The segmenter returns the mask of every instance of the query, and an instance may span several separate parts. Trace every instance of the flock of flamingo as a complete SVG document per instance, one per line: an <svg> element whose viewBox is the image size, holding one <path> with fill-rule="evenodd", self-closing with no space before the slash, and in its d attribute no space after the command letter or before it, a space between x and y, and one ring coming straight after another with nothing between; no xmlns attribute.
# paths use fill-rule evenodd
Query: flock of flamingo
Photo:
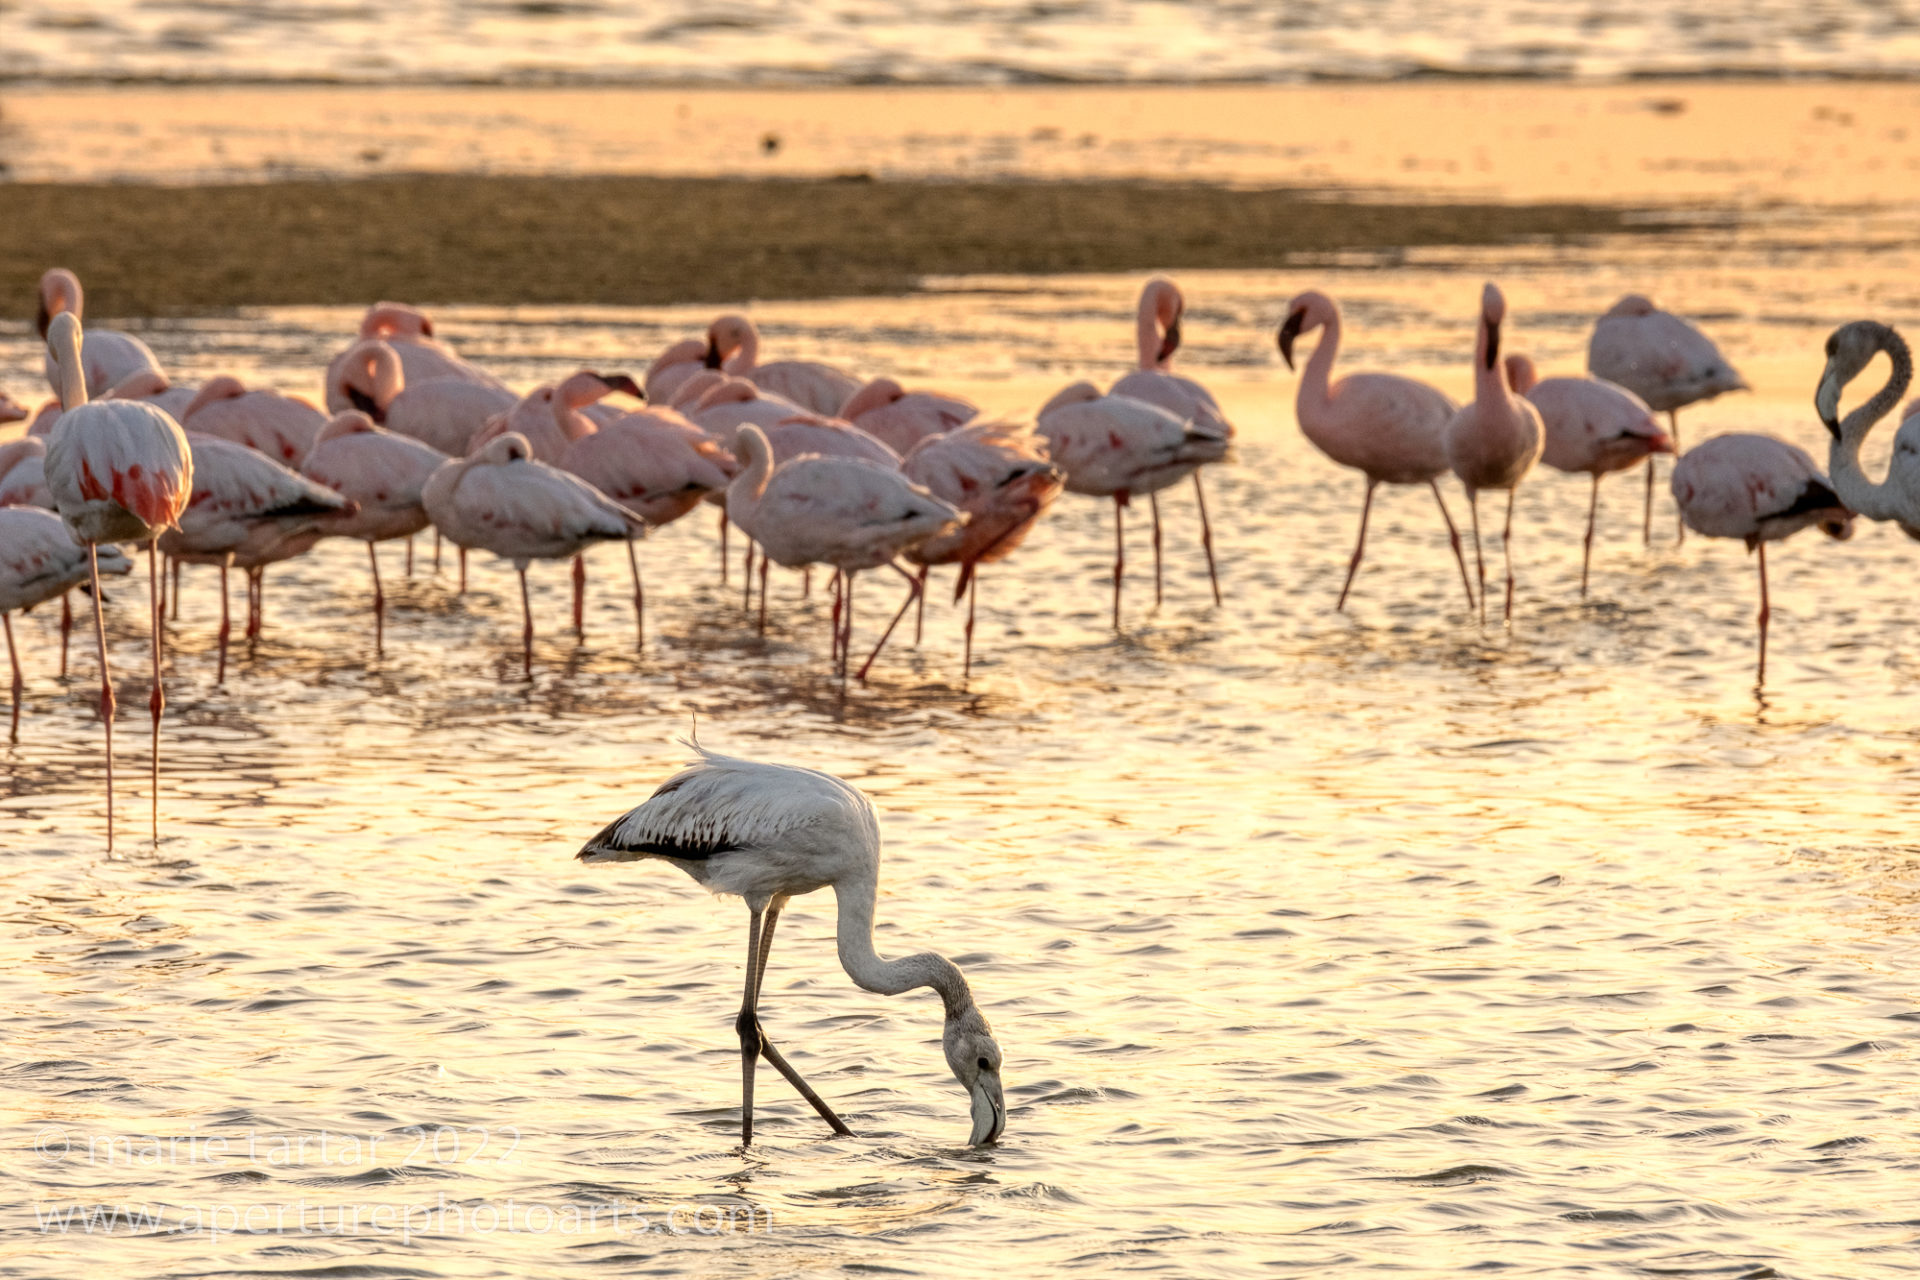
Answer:
<svg viewBox="0 0 1920 1280"><path fill-rule="evenodd" d="M1178 286L1158 276L1144 286L1136 317L1137 366L1105 392L1083 380L1051 397L1030 427L985 420L967 400L802 360L761 361L753 322L733 313L657 355L643 380L586 370L521 395L438 339L429 315L403 303L376 303L325 372L326 409L222 375L195 389L173 385L137 336L81 326L82 286L70 270L52 269L40 281L39 320L52 399L33 414L4 399L0 420L33 417L26 435L0 447L0 613L10 649L16 726L24 683L9 613L61 597L63 675L72 588L90 580L107 744L110 841L113 702L98 579L134 567L116 544L146 545L156 745L163 703L161 620L183 563L216 565L222 574L221 679L230 629L225 576L236 567L248 576L248 636L262 627L263 570L336 536L367 543L376 647L385 625L377 543L407 538L430 527L460 551L486 550L513 561L521 580L524 664L531 675L533 622L525 575L532 560L573 560L573 626L583 627L584 549L603 540L627 546L638 635L644 644L644 594L634 540L706 503L718 506L723 583L730 526L745 534L745 592L765 630L768 566L832 569L832 663L843 679L851 669L854 583L862 571L890 567L907 582L907 596L855 674L862 680L938 564L959 567L954 600L969 599L964 663L970 671L979 568L1009 556L1064 489L1114 502L1113 626L1121 626L1125 510L1138 495L1149 501L1159 594L1159 493L1191 477L1215 601L1220 597L1200 472L1225 456L1235 430L1205 386L1172 370L1185 304ZM1470 607L1486 622L1488 589L1478 502L1482 490L1505 491L1503 616L1512 619L1512 495L1537 462L1593 477L1580 590L1586 592L1600 477L1648 461L1644 536L1651 537L1653 454L1678 453L1678 409L1747 385L1697 327L1632 294L1596 322L1586 375L1540 378L1526 355L1500 355L1506 300L1493 283L1481 295L1473 356L1474 398L1464 406L1416 379L1371 371L1336 377L1341 311L1326 294L1309 290L1289 301L1276 338L1288 367L1303 335L1320 334L1298 382L1297 418L1309 442L1366 478L1360 528L1336 609L1344 607L1363 557L1373 493L1380 483L1427 485L1440 508ZM1765 545L1812 525L1845 539L1857 513L1920 534L1920 400L1908 406L1887 480L1875 485L1859 466L1860 442L1898 401L1912 377L1907 345L1890 327L1862 320L1834 332L1816 404L1833 437L1830 481L1802 449L1760 434L1722 434L1681 455L1670 478L1683 529L1743 540L1760 554L1759 675L1764 680L1768 620ZM1893 360L1888 385L1841 420L1841 390L1882 350ZM1475 573L1437 482L1451 470L1468 493Z"/></svg>

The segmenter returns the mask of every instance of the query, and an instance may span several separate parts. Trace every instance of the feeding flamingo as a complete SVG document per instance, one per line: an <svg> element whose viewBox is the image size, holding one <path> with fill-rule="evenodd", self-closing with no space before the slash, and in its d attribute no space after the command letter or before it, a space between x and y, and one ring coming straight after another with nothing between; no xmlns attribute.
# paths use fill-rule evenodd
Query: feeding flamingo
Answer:
<svg viewBox="0 0 1920 1280"><path fill-rule="evenodd" d="M248 389L238 378L221 374L205 382L178 419L184 429L193 434L224 439L253 449L286 466L298 466L310 451L327 416L301 397L285 395L272 389Z"/></svg>
<svg viewBox="0 0 1920 1280"><path fill-rule="evenodd" d="M1510 623L1515 582L1510 545L1514 492L1542 454L1545 436L1541 415L1528 400L1514 394L1506 380L1506 372L1499 359L1500 330L1506 311L1505 299L1498 287L1490 282L1484 286L1474 354L1475 399L1457 411L1446 427L1446 449L1451 466L1466 488L1470 503L1479 586L1480 621L1484 626L1486 582L1477 511L1477 496L1481 489L1506 489L1508 496L1502 546L1506 564L1506 589L1503 619Z"/></svg>
<svg viewBox="0 0 1920 1280"><path fill-rule="evenodd" d="M1335 611L1342 610L1363 556L1373 494L1380 484L1427 485L1442 514L1471 609L1474 595L1464 562L1462 542L1436 482L1450 469L1445 442L1447 426L1458 406L1439 390L1419 381L1394 374L1363 372L1330 379L1342 336L1341 311L1324 292L1305 291L1291 300L1277 337L1279 351L1289 369L1294 368L1293 346L1299 336L1319 329L1322 335L1305 368L1296 396L1296 418L1305 437L1337 464L1361 471L1367 479L1359 532Z"/></svg>
<svg viewBox="0 0 1920 1280"><path fill-rule="evenodd" d="M761 388L784 397L813 412L824 415L835 414L862 385L854 376L821 362L789 360L758 364L759 334L750 317L732 312L718 318L710 325L704 360L706 366L748 379Z"/></svg>
<svg viewBox="0 0 1920 1280"><path fill-rule="evenodd" d="M963 399L925 391L908 392L892 378L876 378L857 390L837 412L836 417L875 437L903 457L927 438L954 430L979 417L978 407Z"/></svg>
<svg viewBox="0 0 1920 1280"><path fill-rule="evenodd" d="M1516 352L1506 358L1508 377L1515 392L1526 397L1540 413L1546 438L1540 461L1562 472L1591 475L1589 516L1584 542L1580 596L1586 597L1597 510L1598 485L1603 474L1629 469L1654 454L1673 452L1671 438L1659 427L1646 403L1627 389L1598 378L1569 376L1540 379L1531 358Z"/></svg>
<svg viewBox="0 0 1920 1280"><path fill-rule="evenodd" d="M1751 389L1711 340L1686 319L1660 309L1642 294L1625 295L1597 321L1589 343L1588 366L1590 373L1635 392L1651 409L1668 413L1673 451L1681 448L1676 411L1690 404L1710 400L1725 392ZM1654 463L1648 461L1642 541L1650 541L1651 513L1655 481ZM1679 520L1679 533L1683 538L1686 522Z"/></svg>
<svg viewBox="0 0 1920 1280"><path fill-rule="evenodd" d="M1804 450L1763 434L1737 433L1711 438L1684 454L1674 466L1670 489L1689 528L1709 537L1739 538L1758 555L1760 594L1757 683L1764 683L1770 610L1764 546L1769 541L1782 540L1809 526L1818 525L1828 536L1842 541L1851 536L1853 516Z"/></svg>
<svg viewBox="0 0 1920 1280"><path fill-rule="evenodd" d="M160 373L160 364L149 347L138 336L98 327L83 331L80 362L89 398L103 398L111 387L133 374L145 370ZM77 323L82 320L83 290L76 275L63 267L45 271L39 283L37 330L42 340L49 340L51 321L59 314L71 314ZM45 375L51 391L65 401L55 356L49 351L44 360Z"/></svg>
<svg viewBox="0 0 1920 1280"><path fill-rule="evenodd" d="M100 708L106 736L108 846L113 836L112 727L115 703L107 658L96 549L101 544L143 540L148 544L152 665L153 830L157 842L159 724L164 701L161 664L156 545L160 533L175 526L191 494L193 467L187 441L178 424L161 409L138 401L89 401L82 361L82 331L72 312L61 312L48 325L48 344L56 364L63 414L47 442L45 476L57 510L75 538L89 547L96 635L102 682Z"/></svg>
<svg viewBox="0 0 1920 1280"><path fill-rule="evenodd" d="M1829 457L1831 484L1848 508L1874 521L1892 521L1912 538L1920 539L1920 399L1906 406L1906 417L1896 431L1886 479L1876 485L1862 470L1858 452L1869 433L1892 410L1911 383L1913 364L1908 344L1892 328L1876 322L1858 321L1837 328L1827 341L1827 363L1816 394L1816 408L1832 436ZM1891 363L1889 379L1879 392L1841 419L1838 408L1844 387L1861 372L1879 350L1888 353Z"/></svg>
<svg viewBox="0 0 1920 1280"><path fill-rule="evenodd" d="M57 513L37 507L0 507L0 627L4 627L12 673L12 730L16 735L24 682L10 614L65 594L90 578L92 558L88 548L77 543ZM132 561L115 546L98 549L99 573L124 575L132 572Z"/></svg>
<svg viewBox="0 0 1920 1280"><path fill-rule="evenodd" d="M775 925L789 898L832 886L838 906L837 945L841 965L860 988L887 996L931 986L944 1005L943 1051L949 1067L971 1097L971 1145L989 1145L1002 1134L1005 1118L1001 1051L959 968L942 956L926 952L890 961L877 956L872 940L881 847L878 819L866 795L845 782L819 771L740 760L693 747L699 757L659 787L652 796L589 840L576 857L586 863L666 860L712 892L743 897L750 911L744 1000L737 1021L742 1067L742 1146L752 1142L755 1066L763 1056L841 1136L852 1132L776 1049L759 1021L758 1007Z"/></svg>
<svg viewBox="0 0 1920 1280"><path fill-rule="evenodd" d="M376 338L359 341L337 361L330 374L328 404L335 404L334 390L339 390L347 408L357 408L388 430L417 439L454 458L466 455L474 436L494 415L510 411L520 398L500 387L460 378L445 377L409 384L394 346Z"/></svg>

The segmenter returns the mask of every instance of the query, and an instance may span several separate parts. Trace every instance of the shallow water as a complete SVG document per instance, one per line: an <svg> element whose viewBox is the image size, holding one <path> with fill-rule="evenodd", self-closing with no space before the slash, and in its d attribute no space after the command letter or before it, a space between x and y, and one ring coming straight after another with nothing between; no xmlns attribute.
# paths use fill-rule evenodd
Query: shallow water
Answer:
<svg viewBox="0 0 1920 1280"><path fill-rule="evenodd" d="M1475 628L1425 495L1384 492L1349 613L1333 613L1361 487L1298 440L1270 335L1288 293L1314 283L1347 300L1352 362L1430 373L1460 391L1479 281L1497 266L1513 307L1512 338L1554 371L1577 364L1587 321L1629 282L1686 300L1761 390L1683 414L1686 439L1758 426L1824 451L1807 407L1826 330L1863 307L1899 320L1916 310L1908 239L1859 255L1789 225L1588 246L1187 276L1189 366L1219 388L1243 431L1236 456L1207 475L1228 603L1210 606L1188 489L1168 493L1165 603L1154 610L1144 507L1131 510L1126 629L1107 629L1111 509L1069 496L1009 563L984 575L974 678L959 680L959 617L937 593L922 644L890 649L867 687L828 680L823 595L779 574L765 640L720 585L706 511L647 541L648 647L636 656L617 553L595 554L587 643L564 633L565 570L537 566L535 678L520 680L512 571L478 557L464 599L419 542L412 579L383 551L391 606L384 657L371 654L362 552L341 544L268 572L268 635L214 684L212 573L191 570L171 650L159 846L103 856L91 659L55 681L52 617L19 624L31 685L0 808L9 897L0 978L9 1031L0 1137L16 1180L0 1274L439 1276L962 1274L1458 1274L1469 1269L1742 1276L1907 1274L1914 1240L1916 792L1920 682L1910 541L1875 525L1840 545L1807 533L1775 551L1772 665L1763 696L1752 687L1754 571L1737 543L1673 540L1664 497L1653 550L1639 546L1639 473L1607 481L1592 598L1575 596L1585 479L1543 475L1520 492L1515 626ZM772 955L766 1027L862 1136L838 1141L767 1072L752 1153L737 1151L735 1011L745 916L662 865L581 869L573 850L675 768L694 717L706 746L834 770L875 796L888 844L877 945L890 955L933 946L963 963L1006 1051L1011 1118L999 1148L965 1150L965 1100L944 1070L932 1000L861 993L836 970L830 900L797 899ZM965 387L995 408L1028 407L1066 378L1120 371L1137 278L936 281L912 298L757 306L769 347ZM446 312L441 331L518 382L650 351L706 311ZM166 323L147 336L182 377L235 368L301 390L354 316L310 309ZM145 821L141 590L113 588L109 624L121 691L122 832ZM75 1204L150 1205L166 1228L50 1229L43 1217ZM860 641L899 595L878 573L861 582ZM31 365L16 333L0 375L24 386Z"/></svg>

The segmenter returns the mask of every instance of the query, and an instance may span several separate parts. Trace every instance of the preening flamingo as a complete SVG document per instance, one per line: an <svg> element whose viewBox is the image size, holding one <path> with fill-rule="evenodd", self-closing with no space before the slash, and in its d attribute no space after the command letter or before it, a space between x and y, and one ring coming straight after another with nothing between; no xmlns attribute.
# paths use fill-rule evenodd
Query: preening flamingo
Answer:
<svg viewBox="0 0 1920 1280"><path fill-rule="evenodd" d="M837 412L836 416L881 441L903 457L928 437L955 430L978 417L978 407L963 399L925 391L908 392L892 378L876 378L858 389Z"/></svg>
<svg viewBox="0 0 1920 1280"><path fill-rule="evenodd" d="M358 329L357 341L331 359L326 376L326 408L330 414L356 407L339 381L338 372L358 340L375 339L390 345L401 364L405 384L417 384L439 379L464 381L504 391L506 386L495 376L461 357L436 337L431 317L420 309L403 303L378 302L367 310Z"/></svg>
<svg viewBox="0 0 1920 1280"><path fill-rule="evenodd" d="M1445 428L1448 462L1466 488L1470 504L1479 586L1479 618L1484 626L1486 581L1477 513L1477 493L1483 489L1505 489L1508 495L1503 541L1507 575L1503 620L1511 622L1515 581L1510 546L1514 492L1538 460L1544 447L1544 428L1539 411L1527 400L1512 393L1499 357L1500 331L1507 307L1500 289L1490 282L1484 286L1475 343L1474 368L1475 399L1457 411Z"/></svg>
<svg viewBox="0 0 1920 1280"><path fill-rule="evenodd" d="M1181 319L1184 313L1184 297L1175 282L1158 275L1144 285L1136 313L1137 368L1117 380L1108 393L1144 400L1169 410L1177 416L1232 440L1234 429L1214 397L1201 383L1172 372L1172 360L1182 341ZM1202 525L1202 542L1216 606L1222 602L1200 469L1193 471L1194 488Z"/></svg>
<svg viewBox="0 0 1920 1280"><path fill-rule="evenodd" d="M1677 410L1690 404L1710 400L1725 392L1751 389L1711 340L1686 319L1658 308L1645 295L1626 294L1597 321L1589 343L1588 370L1596 376L1635 392L1652 410L1668 412L1673 451L1681 449ZM1655 465L1648 461L1642 541L1650 541L1651 513L1655 481ZM1682 537L1687 523L1682 516L1678 529Z"/></svg>
<svg viewBox="0 0 1920 1280"><path fill-rule="evenodd" d="M860 790L823 772L725 757L694 746L698 759L662 784L649 799L589 840L576 857L585 863L661 860L678 867L711 892L743 897L750 911L743 1004L736 1020L742 1067L742 1146L752 1142L755 1066L763 1056L840 1136L852 1131L775 1048L760 1023L758 1007L775 925L789 898L832 886L838 907L837 950L843 970L864 990L890 996L929 986L941 996L944 1008L943 1052L950 1069L971 1097L971 1145L989 1145L1001 1135L1005 1121L1001 1051L961 972L949 959L928 952L888 961L875 953L872 937L882 843L873 805Z"/></svg>
<svg viewBox="0 0 1920 1280"><path fill-rule="evenodd" d="M749 317L733 312L716 319L709 328L704 361L706 366L749 379L761 388L784 397L813 412L825 415L835 414L862 384L856 377L827 364L811 361L789 360L758 363L759 333Z"/></svg>
<svg viewBox="0 0 1920 1280"><path fill-rule="evenodd" d="M1065 487L1069 492L1111 497L1115 505L1116 532L1112 621L1116 631L1120 625L1120 599L1125 565L1123 512L1134 494L1152 495L1188 476L1202 464L1223 458L1229 441L1216 429L1185 421L1162 407L1126 396L1102 395L1093 384L1082 381L1064 388L1044 405L1037 416L1036 434L1047 440L1049 457L1066 472ZM1161 537L1156 504L1153 541L1158 579Z"/></svg>
<svg viewBox="0 0 1920 1280"><path fill-rule="evenodd" d="M161 664L156 545L160 533L175 526L191 494L193 471L188 443L179 425L161 409L138 401L89 401L82 365L82 332L72 312L61 312L48 326L48 345L56 364L63 414L47 441L46 477L56 508L75 538L89 547L96 635L102 680L100 707L106 738L108 849L113 835L112 726L115 704L106 650L97 554L99 544L142 540L148 544L152 665L153 832L157 842L159 724L164 701Z"/></svg>
<svg viewBox="0 0 1920 1280"><path fill-rule="evenodd" d="M533 559L569 559L597 541L625 541L638 593L639 570L630 539L644 534L645 522L579 478L535 460L526 438L512 432L489 441L471 456L446 462L427 481L421 498L433 524L458 547L488 550L513 562L519 576L524 617L523 650L526 676L531 679L532 617L525 572Z"/></svg>
<svg viewBox="0 0 1920 1280"><path fill-rule="evenodd" d="M1920 539L1920 399L1907 406L1906 417L1896 431L1886 479L1876 485L1862 470L1859 455L1861 446L1874 427L1893 409L1912 381L1913 362L1907 342L1890 327L1873 321L1858 321L1837 328L1827 341L1827 363L1816 394L1816 408L1832 436L1829 459L1832 486L1849 509L1874 521L1892 521L1912 538ZM1880 391L1841 420L1838 407L1844 388L1882 350L1891 360L1890 378Z"/></svg>
<svg viewBox="0 0 1920 1280"><path fill-rule="evenodd" d="M296 468L309 452L327 417L305 399L269 389L249 390L239 378L221 374L205 382L178 419L184 429L193 434L223 439L254 449L270 459Z"/></svg>
<svg viewBox="0 0 1920 1280"><path fill-rule="evenodd" d="M642 389L626 374L604 375L592 370L580 370L557 384L544 384L519 399L508 411L489 420L469 441L469 453L491 439L511 431L525 436L539 461L558 466L571 443L593 432L598 424L584 411L618 391L642 400Z"/></svg>
<svg viewBox="0 0 1920 1280"><path fill-rule="evenodd" d="M1458 406L1435 387L1400 375L1366 372L1330 379L1342 336L1341 314L1335 302L1323 292L1306 291L1292 299L1278 334L1278 348L1289 369L1294 368L1293 346L1300 335L1319 330L1322 336L1307 363L1296 396L1296 418L1305 437L1337 464L1361 471L1367 479L1359 533L1336 609L1342 610L1363 556L1373 493L1380 484L1427 485L1440 508L1471 608L1475 599L1465 566L1462 543L1436 481L1450 469L1445 442L1446 428Z"/></svg>
<svg viewBox="0 0 1920 1280"><path fill-rule="evenodd" d="M407 383L396 348L376 338L361 340L338 360L330 375L328 404L335 404L334 390L339 390L347 408L357 408L388 430L417 439L454 458L466 455L475 434L495 415L511 410L520 398L500 387L459 378L442 377L418 383Z"/></svg>
<svg viewBox="0 0 1920 1280"><path fill-rule="evenodd" d="M325 535L360 539L366 542L373 581L376 653L383 645L384 601L376 548L378 542L412 536L430 524L421 496L427 480L449 458L422 442L381 429L364 413L353 409L335 415L321 430L302 465L303 475L355 502L356 512L328 515L320 525Z"/></svg>
<svg viewBox="0 0 1920 1280"><path fill-rule="evenodd" d="M80 361L89 398L103 398L112 386L142 369L160 374L160 364L151 349L139 338L123 332L102 328L87 328L83 334ZM76 275L63 267L46 271L40 279L36 328L42 340L50 340L50 323L58 314L71 314L78 323L83 315L83 290ZM55 357L50 350L43 363L49 388L65 401Z"/></svg>
<svg viewBox="0 0 1920 1280"><path fill-rule="evenodd" d="M1659 427L1646 403L1627 389L1598 378L1564 376L1541 380L1530 357L1516 352L1506 358L1508 377L1514 391L1526 397L1541 414L1546 439L1540 461L1562 472L1590 474L1591 478L1589 517L1584 542L1580 595L1586 597L1597 510L1598 485L1603 474L1633 467L1652 454L1672 452L1671 438Z"/></svg>
<svg viewBox="0 0 1920 1280"><path fill-rule="evenodd" d="M1709 439L1681 456L1672 472L1671 491L1689 528L1709 537L1740 538L1758 557L1760 593L1757 683L1764 683L1770 610L1764 546L1769 541L1782 540L1814 524L1839 541L1851 537L1853 516L1803 449L1761 434L1737 433Z"/></svg>
<svg viewBox="0 0 1920 1280"><path fill-rule="evenodd" d="M908 481L897 469L860 458L803 456L776 465L773 448L757 425L741 426L736 444L745 466L729 488L727 502L730 519L760 546L763 556L791 569L827 563L840 571L842 587L834 608L835 656L838 673L845 677L851 640L854 579L859 571L892 564L917 592L918 582L894 561L899 554L950 529L964 519L954 507Z"/></svg>
<svg viewBox="0 0 1920 1280"><path fill-rule="evenodd" d="M11 613L57 597L64 597L71 588L90 579L92 558L89 548L77 543L59 516L52 511L33 506L0 507L0 627L4 627L12 673L12 731L16 735L24 684L16 641L11 628ZM99 573L128 575L133 562L114 546L98 549Z"/></svg>

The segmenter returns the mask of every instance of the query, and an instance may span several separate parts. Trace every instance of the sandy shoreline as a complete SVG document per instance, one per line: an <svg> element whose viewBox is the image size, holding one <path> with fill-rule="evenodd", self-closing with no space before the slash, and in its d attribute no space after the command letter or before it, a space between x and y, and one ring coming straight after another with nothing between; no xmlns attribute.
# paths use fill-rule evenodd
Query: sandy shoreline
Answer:
<svg viewBox="0 0 1920 1280"><path fill-rule="evenodd" d="M1326 201L1295 191L1130 183L960 183L714 179L554 178L420 175L377 179L174 188L16 183L7 189L8 217L0 222L0 292L13 316L30 317L37 275L49 265L69 265L87 281L89 312L102 317L179 315L239 306L351 304L391 296L427 303L644 305L903 293L926 275L1027 274L1260 267L1426 246L1553 242L1618 233L1645 225L1624 208L1575 204L1447 204Z"/></svg>

